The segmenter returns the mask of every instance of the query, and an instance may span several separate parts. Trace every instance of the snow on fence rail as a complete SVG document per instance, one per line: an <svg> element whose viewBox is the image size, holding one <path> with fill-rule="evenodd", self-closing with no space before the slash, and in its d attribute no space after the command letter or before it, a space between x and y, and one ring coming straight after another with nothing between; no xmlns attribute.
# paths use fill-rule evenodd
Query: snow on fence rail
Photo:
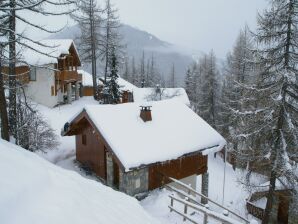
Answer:
<svg viewBox="0 0 298 224"><path fill-rule="evenodd" d="M206 199L210 202L223 209L231 214L232 214L243 221L248 224L251 223L247 219L241 216L227 208L214 201L206 196L198 192L189 186L176 179L170 177L166 177L173 182L174 182L180 186L178 187L180 187L186 190L187 193L182 193L182 191L174 188L175 187L168 186L166 187L172 190L185 197L188 197L188 200L193 201L191 202L195 201L194 203L197 205L202 206L202 204L194 200L191 194L197 195Z"/></svg>
<svg viewBox="0 0 298 224"><path fill-rule="evenodd" d="M188 201L188 198L184 199L180 199L173 196L174 195L169 195L169 196L171 199L171 205L169 206L170 210L175 212L183 217L183 221L189 220L190 221L195 224L199 224L199 222L190 217L187 212L188 212L188 208L190 208L196 211L203 213L203 224L207 224L209 219L210 222L210 218L220 222L223 224L237 224L241 223L237 221L218 213L210 210L208 210L208 208L197 205L194 204ZM184 205L184 211L182 212L180 212L174 208L174 201L181 203Z"/></svg>

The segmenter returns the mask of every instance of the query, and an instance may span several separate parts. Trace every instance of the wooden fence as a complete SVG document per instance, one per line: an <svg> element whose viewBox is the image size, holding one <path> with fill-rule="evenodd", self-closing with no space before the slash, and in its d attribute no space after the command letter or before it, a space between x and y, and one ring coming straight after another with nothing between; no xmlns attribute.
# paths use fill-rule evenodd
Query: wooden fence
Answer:
<svg viewBox="0 0 298 224"><path fill-rule="evenodd" d="M174 197L173 195L170 196L171 200L171 204L169 207L171 211L173 211L182 216L184 220L188 220L191 222L196 224L196 222L188 215L187 214L187 208L189 207L200 212L204 214L204 222L205 224L205 219L208 220L208 216L219 221L225 224L230 223L241 223L231 218L218 213L207 209L204 205L197 201L195 196L205 197L204 198L209 202L224 210L228 215L231 214L237 217L238 219L247 224L250 223L247 219L241 216L227 208L214 201L202 194L193 189L189 186L185 184L180 181L170 177L168 177L171 181L176 183L182 190L181 190L169 185L165 186L170 190L175 192L185 200ZM180 212L175 209L173 205L175 201L184 204L184 211Z"/></svg>

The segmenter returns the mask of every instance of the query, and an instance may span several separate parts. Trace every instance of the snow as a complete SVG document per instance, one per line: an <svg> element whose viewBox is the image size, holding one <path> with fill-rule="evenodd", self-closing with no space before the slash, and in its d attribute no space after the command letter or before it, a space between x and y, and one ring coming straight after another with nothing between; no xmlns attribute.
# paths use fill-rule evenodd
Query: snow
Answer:
<svg viewBox="0 0 298 224"><path fill-rule="evenodd" d="M246 206L246 199L249 198L250 193L239 183L239 179L242 175L241 170L234 171L231 165L227 164L226 171L226 175L225 196L224 205L231 210L253 222L251 215L247 215ZM160 220L164 224L170 224L174 223L179 224L185 223L180 215L170 211L168 207L170 204L169 194L170 195L174 193L165 189L152 191L149 196L140 203L144 208L147 211L154 217ZM208 158L209 188L209 198L210 198L220 204L222 204L223 177L224 173L224 163L222 158L210 156ZM209 203L210 210L215 211L221 214L225 211L220 208L211 203ZM197 178L197 191L201 193L201 178L199 175ZM202 217L197 214L191 217L200 223L204 223L202 221ZM174 203L175 206L178 210L183 212L183 205ZM229 217L241 221L234 216L230 214ZM189 210L189 214L191 214L193 210ZM196 200L200 201L199 196ZM173 194L177 197L175 193Z"/></svg>
<svg viewBox="0 0 298 224"><path fill-rule="evenodd" d="M72 39L46 39L44 40L38 41L45 46L41 46L37 44L33 43L25 43L27 44L32 48L44 53L45 54L41 54L29 48L26 48L22 54L22 59L29 64L39 66L50 64L57 63L57 59L63 54L69 54L69 49L72 44L75 46L75 45Z"/></svg>
<svg viewBox="0 0 298 224"><path fill-rule="evenodd" d="M86 105L98 105L98 102L93 99L93 97L83 97L76 101L73 101L72 104L65 105L53 108L52 109L42 105L38 104L36 109L42 114L49 124L55 131L58 136L61 143L57 150L48 151L47 154L40 153L42 156L51 162L56 163L64 158L68 158L71 154L75 154L75 136L65 137L62 138L61 133L61 129L64 125L67 122L73 117L79 113Z"/></svg>
<svg viewBox="0 0 298 224"><path fill-rule="evenodd" d="M118 77L117 82L120 87L121 90L124 91L128 91L132 92L136 89L138 89L138 87L129 82L124 79L120 77Z"/></svg>
<svg viewBox="0 0 298 224"><path fill-rule="evenodd" d="M133 92L134 96L134 102L141 102L162 100L174 98L187 105L190 105L190 102L187 94L184 88L161 88L161 94L156 94L156 89L154 88L137 88L136 90L135 88Z"/></svg>
<svg viewBox="0 0 298 224"><path fill-rule="evenodd" d="M152 121L144 122L140 117L140 107L143 104L135 103L131 103L116 105L104 105L86 106L85 110L98 129L112 149L127 171L133 168L157 162L161 162L174 159L189 153L200 151L210 148L216 148L216 152L222 149L226 143L222 136L218 133L208 124L188 107L184 104L176 100L163 100L165 101L152 102Z"/></svg>
<svg viewBox="0 0 298 224"><path fill-rule="evenodd" d="M97 182L85 179L76 173L62 169L48 162L37 155L27 151L10 143L0 140L0 199L0 215L2 224L16 224L20 223L27 224L37 223L50 224L63 224L68 223L79 224L84 223L93 224L118 224L128 223L132 224L147 223L157 223L140 205L137 200L122 193L113 190Z"/></svg>
<svg viewBox="0 0 298 224"><path fill-rule="evenodd" d="M90 86L88 87L92 86L93 88L93 82L92 75L89 73L83 70L78 70L78 73L82 75L82 82L83 86ZM102 82L98 80L97 79L98 83L98 84L102 84Z"/></svg>

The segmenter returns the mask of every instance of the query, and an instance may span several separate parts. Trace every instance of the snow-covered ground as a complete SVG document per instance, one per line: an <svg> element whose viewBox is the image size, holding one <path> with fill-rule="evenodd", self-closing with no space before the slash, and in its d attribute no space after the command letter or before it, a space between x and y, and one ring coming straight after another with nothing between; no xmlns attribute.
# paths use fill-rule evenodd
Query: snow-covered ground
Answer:
<svg viewBox="0 0 298 224"><path fill-rule="evenodd" d="M35 154L6 141L0 140L0 218L0 224L32 224L36 223L49 224L63 224L67 223L78 224L86 223L91 224L121 224L125 223L134 224L144 223L148 224L160 223L145 211L137 200L122 193L113 190L99 183L82 177L75 172L66 170L56 166L41 158Z"/></svg>
<svg viewBox="0 0 298 224"><path fill-rule="evenodd" d="M60 133L62 126L81 110L86 105L95 105L98 103L91 97L84 97L79 100L74 102L70 105L66 105L52 109L39 105L38 108L59 136L61 143L58 150L49 151L48 154L38 153L43 157L59 166L69 170L73 170L88 178L97 179L89 176L86 176L74 161L75 159L75 141L74 137L60 137ZM245 200L248 198L249 194L238 182L239 173L233 170L231 166L227 164L226 171L226 180L224 205L228 207L232 210L243 216L247 216L245 209ZM148 197L141 202L141 204L145 210L165 224L170 223L183 223L182 219L178 214L170 213L168 206L170 201L168 196L170 192L166 190L155 190ZM224 167L224 163L221 158L215 158L209 156L208 166L209 172L209 197L221 204L222 202ZM200 191L201 182L201 178L198 176L198 189L196 190Z"/></svg>

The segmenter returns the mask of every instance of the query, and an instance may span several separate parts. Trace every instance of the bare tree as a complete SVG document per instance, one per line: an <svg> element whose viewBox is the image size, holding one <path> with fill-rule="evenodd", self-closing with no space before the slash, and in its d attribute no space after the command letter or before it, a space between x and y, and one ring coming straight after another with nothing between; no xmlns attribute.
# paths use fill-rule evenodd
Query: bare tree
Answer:
<svg viewBox="0 0 298 224"><path fill-rule="evenodd" d="M101 33L102 18L101 17L103 12L97 4L95 0L82 0L77 2L79 11L72 14L73 19L78 22L81 32L79 39L79 49L82 59L87 62L91 62L92 72L93 90L95 99L98 99L97 76L97 59L100 57L103 45L102 40L103 37Z"/></svg>
<svg viewBox="0 0 298 224"><path fill-rule="evenodd" d="M49 47L51 46L46 46L40 42L32 39L24 33L19 31L16 27L16 22L20 21L26 24L30 27L36 29L50 33L58 32L60 30L52 31L40 25L35 21L26 19L26 17L20 12L25 11L45 16L55 16L64 15L70 13L71 9L64 8L67 6L73 5L76 1L68 0L53 1L49 0L5 0L1 2L1 13L0 20L6 19L7 26L1 26L1 33L5 32L5 36L7 37L7 41L8 49L5 48L4 52L8 52L7 60L9 69L8 76L9 104L9 122L10 134L16 138L16 142L18 145L17 133L19 129L18 125L17 102L17 95L21 90L23 84L20 80L19 76L26 75L24 74L16 74L16 65L19 59L19 54L16 45L19 49L28 48L42 54L46 54L38 50L39 46L45 47ZM54 12L48 10L51 6L60 6L61 10ZM5 77L7 74L4 74Z"/></svg>
<svg viewBox="0 0 298 224"><path fill-rule="evenodd" d="M121 37L119 33L120 22L117 13L117 9L115 9L110 0L106 0L106 3L104 11L105 15L103 28L104 29L103 34L103 43L102 54L102 58L105 64L104 69L104 81L106 82L107 77L110 64L111 56L114 53L119 59L119 55L122 53L121 50L122 45L120 44Z"/></svg>

